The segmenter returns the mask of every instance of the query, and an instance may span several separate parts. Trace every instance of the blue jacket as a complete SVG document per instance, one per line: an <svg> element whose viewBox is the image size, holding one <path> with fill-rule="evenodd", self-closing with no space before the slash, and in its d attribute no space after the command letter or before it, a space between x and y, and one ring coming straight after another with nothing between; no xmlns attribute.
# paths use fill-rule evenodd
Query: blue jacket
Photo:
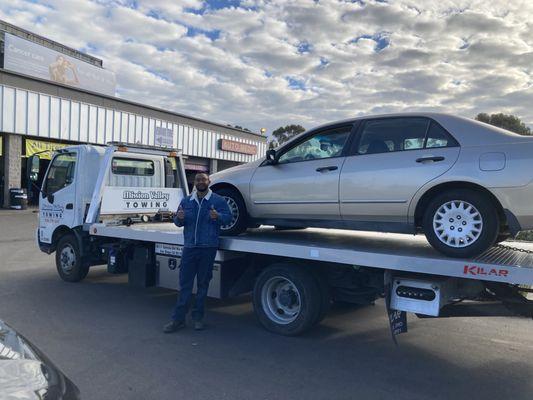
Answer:
<svg viewBox="0 0 533 400"><path fill-rule="evenodd" d="M226 201L220 196L210 190L200 201L195 193L182 199L180 206L184 209L185 217L182 222L175 216L174 223L179 227L183 226L184 242L184 247L218 247L220 227L231 222L232 216ZM218 213L218 220L213 220L210 216L210 211L213 206Z"/></svg>

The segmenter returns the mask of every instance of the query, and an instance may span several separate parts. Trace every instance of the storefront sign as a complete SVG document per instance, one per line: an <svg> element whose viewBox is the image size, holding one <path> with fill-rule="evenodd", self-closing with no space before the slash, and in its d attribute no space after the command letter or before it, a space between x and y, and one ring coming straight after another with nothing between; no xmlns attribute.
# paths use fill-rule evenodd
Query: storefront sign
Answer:
<svg viewBox="0 0 533 400"><path fill-rule="evenodd" d="M103 195L100 214L156 213L159 211L176 211L183 196L182 190L178 188L153 188L109 187L105 187Z"/></svg>
<svg viewBox="0 0 533 400"><path fill-rule="evenodd" d="M33 154L40 153L38 158L50 160L54 151L64 148L71 145L67 144L48 142L37 140L29 139L25 139L25 154L27 158L33 155Z"/></svg>
<svg viewBox="0 0 533 400"><path fill-rule="evenodd" d="M257 146L245 143L230 140L226 139L219 139L219 149L221 150L239 153L251 155L257 155Z"/></svg>
<svg viewBox="0 0 533 400"><path fill-rule="evenodd" d="M163 127L155 127L155 145L158 146L164 147L168 147L172 148L173 146L173 133L172 129L167 128Z"/></svg>
<svg viewBox="0 0 533 400"><path fill-rule="evenodd" d="M209 167L208 165L198 164L187 162L185 162L185 169L190 171L207 172L209 171Z"/></svg>
<svg viewBox="0 0 533 400"><path fill-rule="evenodd" d="M4 64L5 69L75 87L114 96L116 87L115 74L112 72L32 42L7 33L5 33Z"/></svg>

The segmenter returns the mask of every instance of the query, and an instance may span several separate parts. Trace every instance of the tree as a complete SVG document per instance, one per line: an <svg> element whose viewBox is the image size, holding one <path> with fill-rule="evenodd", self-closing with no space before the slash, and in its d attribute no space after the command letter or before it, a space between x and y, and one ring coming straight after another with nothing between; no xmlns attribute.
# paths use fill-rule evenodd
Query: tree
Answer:
<svg viewBox="0 0 533 400"><path fill-rule="evenodd" d="M509 114L505 114L501 113L488 115L487 113L479 113L475 118L476 120L496 126L519 134L524 135L532 135L531 128L530 128L516 116Z"/></svg>
<svg viewBox="0 0 533 400"><path fill-rule="evenodd" d="M294 136L306 131L305 128L300 125L296 125L292 124L293 125L288 125L284 127L280 127L271 133L279 145L283 144L285 142Z"/></svg>

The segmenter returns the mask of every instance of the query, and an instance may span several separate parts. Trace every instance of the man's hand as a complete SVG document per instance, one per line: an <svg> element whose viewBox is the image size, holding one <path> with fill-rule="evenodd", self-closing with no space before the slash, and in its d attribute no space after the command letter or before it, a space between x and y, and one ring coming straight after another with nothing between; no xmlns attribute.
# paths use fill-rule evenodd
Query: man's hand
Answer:
<svg viewBox="0 0 533 400"><path fill-rule="evenodd" d="M211 207L210 214L210 216L212 220L217 220L219 215L218 216L218 212L215 209L213 204Z"/></svg>
<svg viewBox="0 0 533 400"><path fill-rule="evenodd" d="M183 221L185 217L185 213L181 205L178 208L177 215L176 213L177 218L181 221Z"/></svg>

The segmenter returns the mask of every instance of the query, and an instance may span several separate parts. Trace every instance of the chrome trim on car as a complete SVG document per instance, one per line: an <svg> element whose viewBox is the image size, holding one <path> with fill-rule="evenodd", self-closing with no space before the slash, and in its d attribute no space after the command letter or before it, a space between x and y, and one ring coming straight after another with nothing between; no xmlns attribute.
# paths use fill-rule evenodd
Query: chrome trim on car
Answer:
<svg viewBox="0 0 533 400"><path fill-rule="evenodd" d="M306 200L308 201L254 201L254 204L260 204L258 205L265 204L336 204L339 202L335 200L327 201L322 200L318 201L312 201Z"/></svg>
<svg viewBox="0 0 533 400"><path fill-rule="evenodd" d="M353 204L356 203L366 203L381 204L385 204L389 203L394 204L402 204L407 203L407 200L342 200L341 203Z"/></svg>

